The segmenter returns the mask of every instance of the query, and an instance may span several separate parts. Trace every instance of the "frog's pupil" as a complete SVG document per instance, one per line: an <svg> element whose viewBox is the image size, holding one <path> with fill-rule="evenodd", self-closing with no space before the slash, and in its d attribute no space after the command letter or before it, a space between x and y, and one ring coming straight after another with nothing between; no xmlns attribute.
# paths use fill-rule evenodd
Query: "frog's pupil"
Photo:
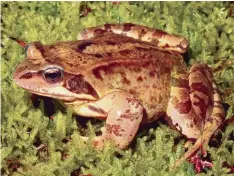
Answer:
<svg viewBox="0 0 234 176"><path fill-rule="evenodd" d="M58 77L59 73L57 72L53 72L55 73L47 73L46 77L47 77L52 80L56 79Z"/></svg>
<svg viewBox="0 0 234 176"><path fill-rule="evenodd" d="M52 69L48 69L44 71L44 76L45 80L49 82L54 82L52 83L57 82L62 78L62 70L55 68L50 68Z"/></svg>

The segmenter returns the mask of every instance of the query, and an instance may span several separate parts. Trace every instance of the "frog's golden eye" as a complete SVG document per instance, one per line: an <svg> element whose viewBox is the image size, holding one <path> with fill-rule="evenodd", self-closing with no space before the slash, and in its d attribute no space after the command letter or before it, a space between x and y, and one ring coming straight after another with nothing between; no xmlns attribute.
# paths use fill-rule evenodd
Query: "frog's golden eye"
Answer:
<svg viewBox="0 0 234 176"><path fill-rule="evenodd" d="M63 77L63 70L61 68L55 67L48 67L50 68L46 68L43 73L43 76L46 81L50 83L58 83Z"/></svg>

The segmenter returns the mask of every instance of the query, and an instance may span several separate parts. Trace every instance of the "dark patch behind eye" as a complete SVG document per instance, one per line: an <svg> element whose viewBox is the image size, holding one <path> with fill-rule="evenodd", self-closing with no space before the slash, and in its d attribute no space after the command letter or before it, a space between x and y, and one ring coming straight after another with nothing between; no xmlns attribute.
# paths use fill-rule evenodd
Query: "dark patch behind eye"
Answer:
<svg viewBox="0 0 234 176"><path fill-rule="evenodd" d="M79 94L83 93L85 94L89 94L96 98L100 98L99 97L97 93L91 85L86 81L85 80L83 76L81 75L76 75L78 76L74 76L68 79L65 84L67 89L72 92L75 93Z"/></svg>

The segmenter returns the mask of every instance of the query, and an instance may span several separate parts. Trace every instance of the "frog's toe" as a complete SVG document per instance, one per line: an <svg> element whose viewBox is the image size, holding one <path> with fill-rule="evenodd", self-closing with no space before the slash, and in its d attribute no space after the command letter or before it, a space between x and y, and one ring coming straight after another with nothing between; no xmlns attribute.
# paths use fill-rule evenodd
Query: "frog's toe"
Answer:
<svg viewBox="0 0 234 176"><path fill-rule="evenodd" d="M197 173L200 173L203 169L207 167L208 168L212 168L213 166L214 165L210 162L202 159L200 156L196 155L192 157L191 157L189 161L189 162L194 164L194 167Z"/></svg>

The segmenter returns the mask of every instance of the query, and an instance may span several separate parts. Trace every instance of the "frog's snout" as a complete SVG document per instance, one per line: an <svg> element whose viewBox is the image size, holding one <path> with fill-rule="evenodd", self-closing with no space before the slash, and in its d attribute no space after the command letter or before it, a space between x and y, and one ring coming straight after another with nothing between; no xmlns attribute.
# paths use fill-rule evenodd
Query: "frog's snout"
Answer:
<svg viewBox="0 0 234 176"><path fill-rule="evenodd" d="M27 84L25 83L28 82L33 76L33 71L27 68L24 63L21 63L17 65L13 73L13 79L15 83L21 87L22 87L23 84Z"/></svg>

